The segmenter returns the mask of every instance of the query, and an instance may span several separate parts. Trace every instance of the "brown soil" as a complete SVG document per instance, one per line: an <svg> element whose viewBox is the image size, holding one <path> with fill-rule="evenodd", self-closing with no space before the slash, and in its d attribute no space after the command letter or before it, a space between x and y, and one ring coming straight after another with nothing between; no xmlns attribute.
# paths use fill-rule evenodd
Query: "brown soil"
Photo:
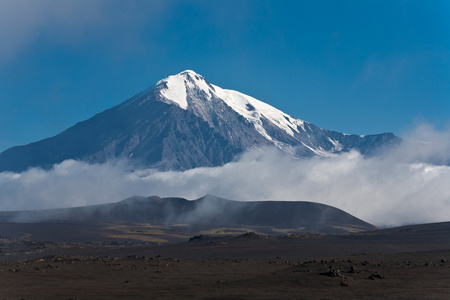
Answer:
<svg viewBox="0 0 450 300"><path fill-rule="evenodd" d="M0 299L261 299L448 299L450 294L450 223L426 224L351 235L294 235L278 237L264 236L250 233L235 237L197 237L189 242L158 246L141 242L124 241L87 243L75 242L37 242L3 237L0 242Z"/></svg>
<svg viewBox="0 0 450 300"><path fill-rule="evenodd" d="M257 259L230 259L182 260L171 258L134 256L125 258L64 256L53 256L31 261L12 262L0 264L0 289L3 299L189 299L376 299L382 298L393 299L448 299L450 288L450 264L443 257L450 258L450 251L407 253L393 255L371 254L309 260Z"/></svg>

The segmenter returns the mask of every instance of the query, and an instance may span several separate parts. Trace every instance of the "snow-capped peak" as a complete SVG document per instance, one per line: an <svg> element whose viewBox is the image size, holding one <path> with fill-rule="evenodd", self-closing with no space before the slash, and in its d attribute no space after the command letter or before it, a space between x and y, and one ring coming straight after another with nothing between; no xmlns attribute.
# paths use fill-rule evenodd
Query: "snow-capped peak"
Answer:
<svg viewBox="0 0 450 300"><path fill-rule="evenodd" d="M296 157L308 157L312 155L327 156L331 153L349 151L354 148L364 154L375 153L382 146L401 141L392 134L385 134L362 137L354 135L349 136L339 133L321 129L313 125L292 117L273 107L250 96L231 90L223 89L210 83L200 75L192 71L188 70L164 79L116 106L75 125L62 133L50 138L28 145L11 148L0 154L0 172L5 171L21 172L36 166L45 167L60 163L66 159L74 159L92 163L103 163L127 158L133 161L132 166L156 167L168 170L185 170L197 167L213 167L223 165L233 160L235 155L249 149L260 149L272 145ZM49 155L37 155L44 152ZM86 127L91 130L86 133ZM25 155L28 159L22 159Z"/></svg>
<svg viewBox="0 0 450 300"><path fill-rule="evenodd" d="M189 104L188 97L189 99L188 91L196 89L204 92L207 101L211 99L213 96L223 101L237 113L242 116L250 122L254 124L256 130L268 140L273 140L267 133L263 126L263 117L293 137L295 132L299 133L298 126L304 130L304 121L294 118L267 104L254 98L233 90L227 90L211 84L202 76L191 70L186 70L178 74L170 76L157 82L156 86L162 86L161 91L161 95L170 103L176 104L187 111Z"/></svg>
<svg viewBox="0 0 450 300"><path fill-rule="evenodd" d="M179 105L182 109L187 109L188 105L187 96L187 89L190 88L191 89L196 87L204 91L209 99L211 98L211 93L213 88L204 78L204 77L191 70L186 70L178 74L170 76L157 82L155 86L165 85L165 88L161 89L161 94L168 100Z"/></svg>

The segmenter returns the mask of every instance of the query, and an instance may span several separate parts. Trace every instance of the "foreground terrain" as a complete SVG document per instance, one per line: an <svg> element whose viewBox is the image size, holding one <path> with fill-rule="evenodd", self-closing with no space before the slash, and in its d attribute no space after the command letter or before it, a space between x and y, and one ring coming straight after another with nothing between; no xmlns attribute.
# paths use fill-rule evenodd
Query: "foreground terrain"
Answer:
<svg viewBox="0 0 450 300"><path fill-rule="evenodd" d="M385 298L392 299L448 299L450 291L450 223L430 224L395 228L362 233L341 235L317 235L305 234L278 236L269 236L250 233L237 236L212 237L203 235L182 243L158 245L141 241L124 240L93 242L63 241L35 241L22 237L3 237L0 241L0 299L170 299L189 298L212 299L371 299ZM0 226L2 233L5 227Z"/></svg>
<svg viewBox="0 0 450 300"><path fill-rule="evenodd" d="M347 299L374 299L378 298L399 299L447 299L450 291L450 265L444 257L450 258L450 250L439 251L393 254L365 254L337 257L326 257L312 260L258 259L221 259L187 260L157 256L153 257L131 256L123 258L90 256L50 256L31 261L13 262L0 264L0 289L3 298L12 299L183 299L189 298L212 299Z"/></svg>

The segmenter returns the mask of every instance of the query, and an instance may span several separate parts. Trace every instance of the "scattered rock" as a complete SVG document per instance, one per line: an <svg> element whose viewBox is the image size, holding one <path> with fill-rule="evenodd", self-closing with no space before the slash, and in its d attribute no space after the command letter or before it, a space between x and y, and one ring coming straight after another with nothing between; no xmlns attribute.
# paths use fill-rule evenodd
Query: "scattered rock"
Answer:
<svg viewBox="0 0 450 300"><path fill-rule="evenodd" d="M320 273L320 275L322 275L332 277L340 277L341 275L341 273L339 269L332 269L332 267L329 271Z"/></svg>
<svg viewBox="0 0 450 300"><path fill-rule="evenodd" d="M198 236L194 236L189 239L189 241L199 241L207 239L211 239L211 236L205 235L196 235Z"/></svg>
<svg viewBox="0 0 450 300"><path fill-rule="evenodd" d="M262 236L255 232L249 232L245 233L237 237L246 238L258 238L256 239L262 238Z"/></svg>
<svg viewBox="0 0 450 300"><path fill-rule="evenodd" d="M349 278L345 276L344 276L341 281L340 284L342 286L348 287L349 285Z"/></svg>
<svg viewBox="0 0 450 300"><path fill-rule="evenodd" d="M371 274L369 277L369 279L373 280L378 279L384 279L384 276L382 276L379 274Z"/></svg>

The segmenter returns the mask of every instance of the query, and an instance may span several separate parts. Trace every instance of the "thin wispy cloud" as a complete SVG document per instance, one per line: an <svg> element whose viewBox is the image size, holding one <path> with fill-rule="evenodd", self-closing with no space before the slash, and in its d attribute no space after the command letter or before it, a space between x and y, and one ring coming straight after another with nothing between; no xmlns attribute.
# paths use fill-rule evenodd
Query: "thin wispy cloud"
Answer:
<svg viewBox="0 0 450 300"><path fill-rule="evenodd" d="M2 47L0 47L0 64L16 59L28 49L34 49L37 43L51 44L55 46L84 47L90 48L94 46L98 47L101 42L104 47L126 49L133 52L133 43L138 43L143 30L154 27L159 27L158 23L163 22L165 17L164 12L172 5L173 1L137 1L131 2L99 0L95 1L79 1L69 0L65 1L45 0L38 1L22 0L2 0L0 4L0 40L2 40Z"/></svg>

